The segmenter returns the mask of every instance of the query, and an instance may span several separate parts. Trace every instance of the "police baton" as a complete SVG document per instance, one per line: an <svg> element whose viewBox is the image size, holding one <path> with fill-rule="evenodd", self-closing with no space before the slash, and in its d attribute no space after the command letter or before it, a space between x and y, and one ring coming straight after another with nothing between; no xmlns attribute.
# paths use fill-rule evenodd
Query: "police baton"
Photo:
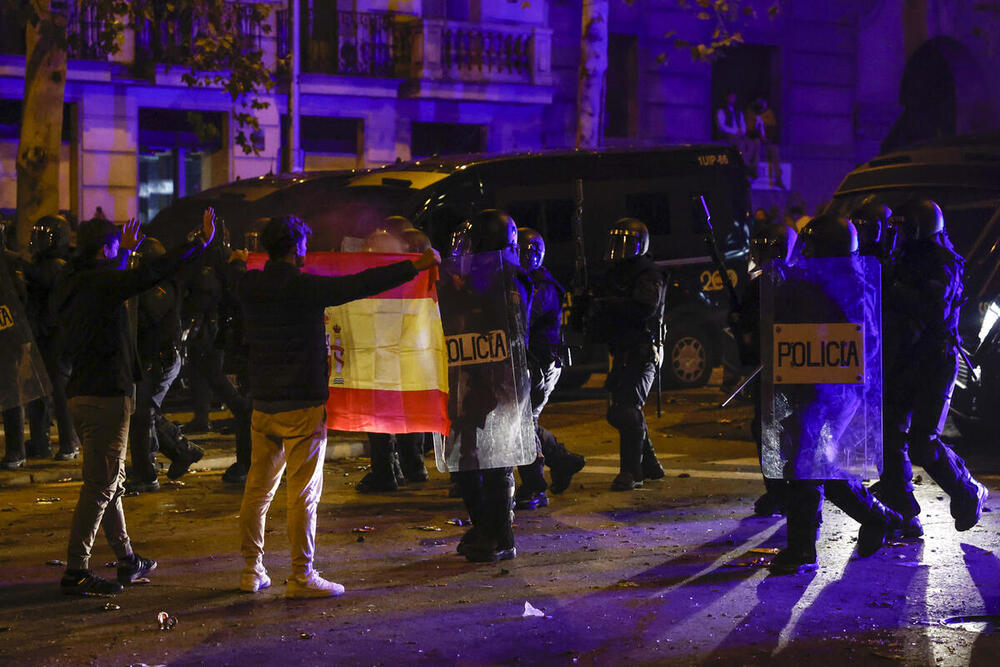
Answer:
<svg viewBox="0 0 1000 667"><path fill-rule="evenodd" d="M719 407L727 407L729 403L733 401L736 397L763 369L763 363L746 378L746 379Z"/></svg>
<svg viewBox="0 0 1000 667"><path fill-rule="evenodd" d="M730 279L722 254L719 249L711 221L711 214L703 194L693 198L693 207L695 216L699 218L706 230L704 239L710 253L712 260L720 274L720 278L730 297L732 310L741 310L741 303L735 287Z"/></svg>

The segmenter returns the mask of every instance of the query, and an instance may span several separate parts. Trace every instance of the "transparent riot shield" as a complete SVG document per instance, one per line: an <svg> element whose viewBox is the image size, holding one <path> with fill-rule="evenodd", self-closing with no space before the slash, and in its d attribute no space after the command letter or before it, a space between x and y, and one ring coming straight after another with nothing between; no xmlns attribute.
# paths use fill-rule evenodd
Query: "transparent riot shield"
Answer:
<svg viewBox="0 0 1000 667"><path fill-rule="evenodd" d="M762 434L762 468L766 477L774 479L877 479L882 467L882 396L880 263L872 257L800 258L792 265L779 265L766 271L761 278Z"/></svg>
<svg viewBox="0 0 1000 667"><path fill-rule="evenodd" d="M7 260L0 256L0 408L5 409L23 405L33 400L51 393L51 386L41 357L32 335L23 307L12 282Z"/></svg>
<svg viewBox="0 0 1000 667"><path fill-rule="evenodd" d="M443 259L438 290L439 302L448 356L450 433L443 441L435 442L436 466L443 472L467 471L521 465L535 460L537 452L530 405L530 382L526 362L525 330L526 324L510 267L504 263L500 251Z"/></svg>

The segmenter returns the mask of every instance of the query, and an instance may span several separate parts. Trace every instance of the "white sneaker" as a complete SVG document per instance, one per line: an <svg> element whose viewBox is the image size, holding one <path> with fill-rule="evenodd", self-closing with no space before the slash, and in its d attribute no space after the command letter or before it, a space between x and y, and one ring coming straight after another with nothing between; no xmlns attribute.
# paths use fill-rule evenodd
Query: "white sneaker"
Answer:
<svg viewBox="0 0 1000 667"><path fill-rule="evenodd" d="M240 590L246 592L255 593L267 588L271 585L271 581L266 571L262 565L255 568L246 567L241 574L240 581Z"/></svg>
<svg viewBox="0 0 1000 667"><path fill-rule="evenodd" d="M315 598L332 597L342 595L345 591L344 586L334 582L326 580L313 571L303 579L294 576L289 578L286 588L285 597L294 599Z"/></svg>

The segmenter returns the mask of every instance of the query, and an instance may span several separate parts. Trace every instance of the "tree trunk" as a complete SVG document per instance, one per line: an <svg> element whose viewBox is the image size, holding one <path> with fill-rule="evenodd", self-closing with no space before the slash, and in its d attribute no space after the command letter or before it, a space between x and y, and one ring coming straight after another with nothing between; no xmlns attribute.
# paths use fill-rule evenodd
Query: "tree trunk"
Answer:
<svg viewBox="0 0 1000 667"><path fill-rule="evenodd" d="M605 86L608 63L608 26L609 0L583 0L582 13L582 40L577 102L578 120L576 143L576 148L598 148L602 139Z"/></svg>
<svg viewBox="0 0 1000 667"><path fill-rule="evenodd" d="M51 12L48 0L32 0L36 10L41 18L37 27L29 24L27 28L27 49L25 65L25 85L19 144L16 163L17 179L17 245L23 251L28 247L32 226L41 216L59 213L59 174L67 57L65 43L66 21L64 16Z"/></svg>

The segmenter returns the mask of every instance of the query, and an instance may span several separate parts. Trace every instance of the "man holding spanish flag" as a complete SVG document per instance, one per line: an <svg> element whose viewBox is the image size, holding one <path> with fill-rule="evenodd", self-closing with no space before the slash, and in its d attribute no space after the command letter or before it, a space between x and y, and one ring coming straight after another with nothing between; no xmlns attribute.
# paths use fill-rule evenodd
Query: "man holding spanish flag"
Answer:
<svg viewBox="0 0 1000 667"><path fill-rule="evenodd" d="M252 457L240 513L241 548L246 564L240 579L240 590L256 592L271 584L263 563L264 530L267 511L287 464L288 472L288 526L292 565L285 595L290 598L312 598L342 595L344 586L324 579L313 568L317 507L322 489L327 432L326 404L329 398L329 348L324 320L325 308L374 295L408 282L420 272L440 264L440 255L430 248L414 261L406 260L348 275L332 277L301 273L311 229L295 215L270 219L262 231L261 242L269 257L264 269L246 272L239 281L238 294L243 311L249 348L250 388L254 400L252 419ZM239 271L242 258L236 258L236 267Z"/></svg>

